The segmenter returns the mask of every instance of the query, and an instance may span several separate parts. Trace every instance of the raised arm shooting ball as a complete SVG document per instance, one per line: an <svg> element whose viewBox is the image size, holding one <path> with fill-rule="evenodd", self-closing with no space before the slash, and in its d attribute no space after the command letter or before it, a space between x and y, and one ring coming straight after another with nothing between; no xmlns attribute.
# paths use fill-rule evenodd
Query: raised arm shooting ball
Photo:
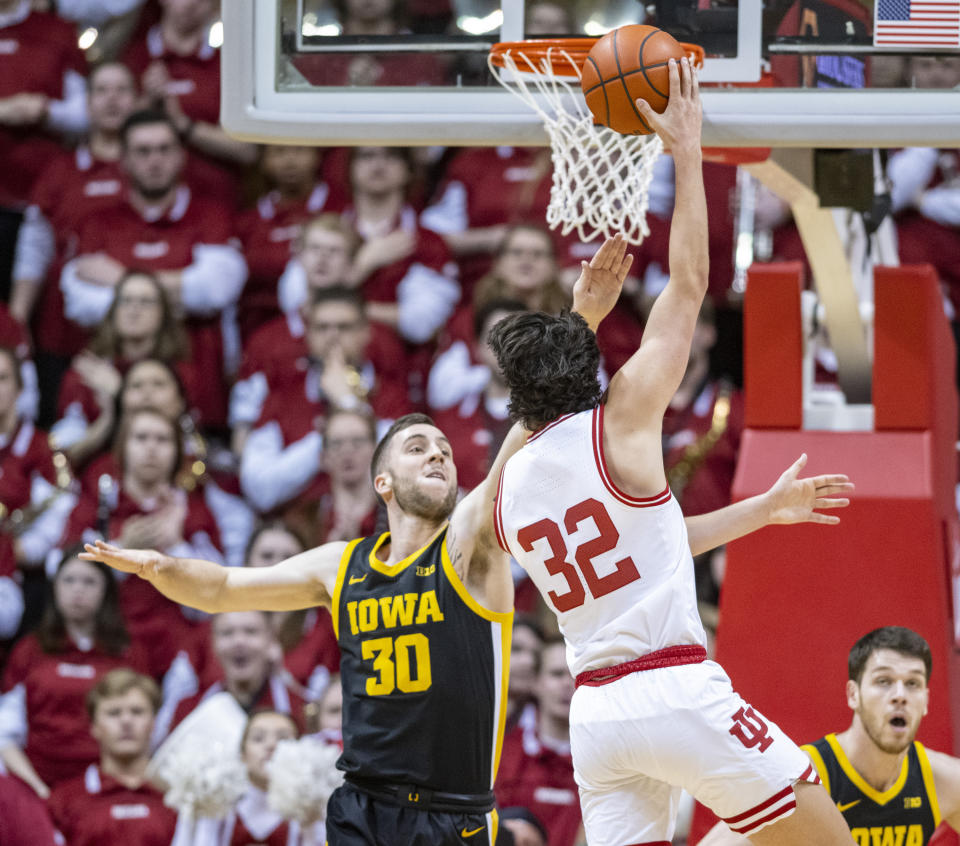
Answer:
<svg viewBox="0 0 960 846"><path fill-rule="evenodd" d="M668 62L670 58L680 60L685 54L683 47L671 35L653 26L637 24L619 27L600 38L589 52L582 70L581 86L586 102L597 122L625 135L645 135L654 131L635 106L635 99L640 98L648 102L657 113L662 113L667 106L669 95L669 75Z"/></svg>

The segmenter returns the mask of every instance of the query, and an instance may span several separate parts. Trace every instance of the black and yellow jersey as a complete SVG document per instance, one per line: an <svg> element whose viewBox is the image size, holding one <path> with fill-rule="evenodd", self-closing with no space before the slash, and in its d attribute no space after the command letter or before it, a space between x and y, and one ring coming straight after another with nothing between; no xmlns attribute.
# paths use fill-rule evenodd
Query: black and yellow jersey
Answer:
<svg viewBox="0 0 960 846"><path fill-rule="evenodd" d="M333 622L341 652L343 754L337 767L358 778L415 785L449 793L479 794L491 791L499 761L504 726L513 614L485 610L469 594L450 563L444 527L428 545L390 567L377 558L377 550L389 540L389 533L352 542L342 555L333 598Z"/></svg>
<svg viewBox="0 0 960 846"><path fill-rule="evenodd" d="M881 792L870 786L850 763L833 733L812 744L801 747L812 759L823 783L849 826L857 846L926 846L941 819L931 767L924 747L918 741L912 744L904 758L900 774L895 782L888 790Z"/></svg>

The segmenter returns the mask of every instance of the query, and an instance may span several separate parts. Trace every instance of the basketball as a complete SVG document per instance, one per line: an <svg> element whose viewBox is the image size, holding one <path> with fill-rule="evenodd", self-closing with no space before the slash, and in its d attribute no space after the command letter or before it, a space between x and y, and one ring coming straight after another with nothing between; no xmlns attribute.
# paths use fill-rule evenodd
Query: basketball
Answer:
<svg viewBox="0 0 960 846"><path fill-rule="evenodd" d="M657 113L662 113L667 106L669 95L669 75L668 62L670 58L681 59L685 54L683 47L670 34L653 26L636 24L623 26L613 30L599 39L589 52L582 70L581 87L588 106L597 122L625 135L644 135L654 132L634 105L635 99L640 98L648 102Z"/></svg>

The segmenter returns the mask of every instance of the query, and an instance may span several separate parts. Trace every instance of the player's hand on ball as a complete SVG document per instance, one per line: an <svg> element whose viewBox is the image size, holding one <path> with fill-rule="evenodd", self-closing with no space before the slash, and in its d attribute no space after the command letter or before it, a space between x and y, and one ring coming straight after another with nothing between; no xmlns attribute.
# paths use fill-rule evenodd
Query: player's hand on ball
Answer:
<svg viewBox="0 0 960 846"><path fill-rule="evenodd" d="M702 120L702 111L697 74L689 58L684 57L678 62L671 58L669 64L670 94L668 104L663 113L659 115L644 99L637 99L635 103L645 121L652 126L661 138L666 149L672 150L695 144L699 150Z"/></svg>
<svg viewBox="0 0 960 846"><path fill-rule="evenodd" d="M797 476L806 463L808 457L803 453L798 460L785 471L767 493L770 509L769 523L788 524L808 522L830 525L840 523L840 517L820 513L820 510L842 508L849 505L848 495L854 490L854 485L845 474L827 474L801 479Z"/></svg>
<svg viewBox="0 0 960 846"><path fill-rule="evenodd" d="M585 261L581 263L581 274L574 286L573 293L573 311L581 315L595 331L598 325L614 307L620 295L622 287L633 261L632 255L627 254L627 243L619 233L612 238L608 238L597 251L589 263Z"/></svg>

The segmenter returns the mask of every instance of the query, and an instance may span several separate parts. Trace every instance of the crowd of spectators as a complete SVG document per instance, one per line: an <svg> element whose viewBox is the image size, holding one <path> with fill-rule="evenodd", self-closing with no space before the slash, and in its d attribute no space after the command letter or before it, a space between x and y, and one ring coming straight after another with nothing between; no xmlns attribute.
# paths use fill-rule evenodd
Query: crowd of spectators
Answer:
<svg viewBox="0 0 960 846"><path fill-rule="evenodd" d="M69 846L106 841L169 845L178 822L148 778L149 756L167 737L192 736L223 720L225 697L244 726L242 752L251 788L208 832L209 842L322 843L322 832L279 819L265 806L266 762L277 742L306 732L339 743L339 654L326 610L273 614L246 612L208 617L164 598L150 585L77 558L80 543L98 538L241 566L267 566L320 543L375 533L385 526L367 470L379 434L404 412L429 412L452 441L463 491L482 480L509 425L506 391L485 339L493 325L511 312L567 308L581 261L598 246L560 237L543 226L552 168L547 150L503 147L447 149L430 169L410 148L367 146L342 149L252 145L232 140L219 126L219 56L211 28L220 13L214 0L0 1L0 375L0 843L48 844L58 830ZM664 420L664 450L671 487L689 514L727 504L744 420L738 359L739 296L733 286L739 188L734 166L706 164L711 230L711 292L698 324L688 370ZM508 723L496 792L506 833L520 846L573 846L580 836L580 812L570 759L567 717L573 686L559 640L541 628L537 593L519 570ZM952 320L960 303L960 169L955 151L911 149L890 157L889 174L903 261L931 261L940 274ZM657 167L650 207L651 236L638 250L624 296L599 333L605 379L618 370L642 337L644 314L669 274L666 239L673 200L672 164L666 156ZM771 196L759 196L753 226L765 260L804 260L788 211ZM367 84L384 74L436 72L389 56L323 66L304 59L300 72L325 84ZM343 33L359 36L404 31L398 3L342 0ZM77 46L76 22L100 24L122 13L130 25L110 56L92 65ZM918 85L954 86L960 79L952 60L917 59L899 68ZM442 28L451 6L410 0L407 19ZM698 562L698 588L705 603L717 602L718 561ZM564 24L562 3L533 4L547 31Z"/></svg>

